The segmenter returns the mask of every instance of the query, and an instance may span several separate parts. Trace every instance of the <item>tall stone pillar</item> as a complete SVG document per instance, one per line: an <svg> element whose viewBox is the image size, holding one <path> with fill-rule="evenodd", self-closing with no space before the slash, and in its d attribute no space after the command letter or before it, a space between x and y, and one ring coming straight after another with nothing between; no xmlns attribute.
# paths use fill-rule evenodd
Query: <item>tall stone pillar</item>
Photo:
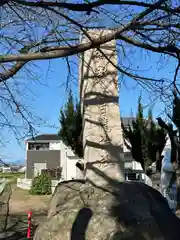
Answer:
<svg viewBox="0 0 180 240"><path fill-rule="evenodd" d="M118 73L116 68L117 62L116 41L114 40L101 46L100 50L96 49L89 50L83 53L80 57L80 81L79 85L80 89L80 95L83 117L83 143L84 149L85 173L85 177L96 184L101 185L109 181L109 178L120 181L124 181L124 172L123 147L123 140L119 108L118 85ZM98 38L104 34L108 34L112 30L100 30L94 29L87 32L91 39ZM87 36L83 36L81 40L82 43L89 41Z"/></svg>

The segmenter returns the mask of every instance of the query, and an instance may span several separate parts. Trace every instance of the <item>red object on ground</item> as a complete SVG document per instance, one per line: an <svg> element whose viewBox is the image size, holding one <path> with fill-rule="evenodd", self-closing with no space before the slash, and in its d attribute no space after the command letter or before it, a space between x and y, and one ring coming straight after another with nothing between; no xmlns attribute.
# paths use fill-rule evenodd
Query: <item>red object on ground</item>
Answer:
<svg viewBox="0 0 180 240"><path fill-rule="evenodd" d="M31 235L31 220L32 212L28 212L28 226L27 235L27 239L30 239Z"/></svg>

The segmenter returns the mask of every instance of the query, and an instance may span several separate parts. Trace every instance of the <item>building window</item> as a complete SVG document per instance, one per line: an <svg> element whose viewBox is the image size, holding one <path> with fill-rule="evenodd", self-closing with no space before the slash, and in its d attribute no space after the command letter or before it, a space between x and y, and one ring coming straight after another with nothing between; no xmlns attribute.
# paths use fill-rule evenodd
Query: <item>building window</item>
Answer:
<svg viewBox="0 0 180 240"><path fill-rule="evenodd" d="M125 179L131 181L140 181L141 179L140 173L130 172L126 172L125 175Z"/></svg>
<svg viewBox="0 0 180 240"><path fill-rule="evenodd" d="M49 143L29 143L28 146L28 150L49 150Z"/></svg>

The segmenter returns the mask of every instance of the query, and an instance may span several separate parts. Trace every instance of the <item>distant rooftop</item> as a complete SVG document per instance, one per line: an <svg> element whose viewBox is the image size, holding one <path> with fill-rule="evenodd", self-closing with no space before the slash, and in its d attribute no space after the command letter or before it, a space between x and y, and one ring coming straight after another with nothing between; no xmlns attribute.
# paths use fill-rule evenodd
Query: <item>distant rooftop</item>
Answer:
<svg viewBox="0 0 180 240"><path fill-rule="evenodd" d="M121 121L125 127L129 125L132 125L132 122L136 120L136 117L123 117L122 116Z"/></svg>
<svg viewBox="0 0 180 240"><path fill-rule="evenodd" d="M59 135L55 134L40 134L42 135L38 135L32 138L27 140L27 142L34 141L60 141L61 140Z"/></svg>

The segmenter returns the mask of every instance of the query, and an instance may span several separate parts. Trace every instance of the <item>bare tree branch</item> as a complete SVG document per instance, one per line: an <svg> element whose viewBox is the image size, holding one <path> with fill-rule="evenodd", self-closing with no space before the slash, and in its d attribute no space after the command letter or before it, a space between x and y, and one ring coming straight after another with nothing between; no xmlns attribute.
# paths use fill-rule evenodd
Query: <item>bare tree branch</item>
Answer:
<svg viewBox="0 0 180 240"><path fill-rule="evenodd" d="M0 73L0 83L7 80L15 75L27 62L16 62L18 63L14 64L14 66L9 69L4 71L5 72Z"/></svg>
<svg viewBox="0 0 180 240"><path fill-rule="evenodd" d="M0 5L0 7L6 4L12 0L1 0Z"/></svg>
<svg viewBox="0 0 180 240"><path fill-rule="evenodd" d="M149 8L153 10L158 9L168 12L172 13L180 13L180 8L178 7L174 9L167 6L163 6L159 5L155 6L153 3L151 4L145 2L139 1L129 1L109 0L100 0L92 2L82 4L78 3L79 4L72 3L47 1L41 1L35 2L31 1L15 0L13 1L15 2L24 5L34 7L56 7L70 10L74 11L85 12L90 12L95 8L106 5L129 5L134 6L145 7Z"/></svg>
<svg viewBox="0 0 180 240"><path fill-rule="evenodd" d="M137 25L138 21L147 15L155 9L153 8L149 8L141 13L131 21L123 27L120 27L117 29L112 33L89 42L84 44L73 46L69 49L70 48L64 48L63 50L61 46L56 48L56 51L49 51L49 49L44 49L43 52L34 53L26 54L14 55L0 56L0 62L24 61L34 60L41 59L49 59L68 56L82 52L87 50L93 48L99 47L100 45L105 43L114 39L120 38L127 41L127 42L132 43L137 46L139 46L155 52L162 52L166 51L170 53L174 53L174 51L179 51L179 49L176 49L171 46L161 47L154 47L147 44L139 43L137 41L133 41L130 39L125 37L121 37L121 34L131 28ZM161 0L154 4L154 6L158 6L162 4L165 0ZM75 20L72 22L76 24ZM80 27L80 24L77 25ZM70 19L69 17L68 20Z"/></svg>
<svg viewBox="0 0 180 240"><path fill-rule="evenodd" d="M106 36L101 37L98 39L90 40L88 43L82 44L71 45L69 49L67 46L55 46L41 47L39 51L34 52L30 52L26 54L10 54L5 56L1 55L0 58L0 63L19 61L26 61L42 59L50 59L54 58L65 57L80 53L87 50L92 48L96 48L105 43L114 39L120 39L133 45L142 48L155 52L168 54L174 57L179 56L179 48L178 48L172 44L168 44L162 47L160 46L154 46L147 43L140 42L136 39L131 38L122 34L130 30L141 27L141 25L139 21L147 15L154 11L155 9L159 9L164 2L167 2L164 0L160 0L154 4L150 4L136 3L141 4L145 7L150 7L139 14L139 15L135 17L127 24L118 28L114 29L114 31ZM29 6L38 6L49 10L61 15L61 16L75 25L82 31L86 32L83 26L76 21L69 17L59 12L55 9L49 8L49 6L53 7L64 6L79 6L83 8L85 7L89 7L89 4L94 6L93 4L97 5L98 4L102 5L112 3L109 1L97 1L92 3L86 4L73 4L67 5L70 3L48 2L44 2L42 1L40 2L22 1L16 0L18 1L12 1L18 4L23 4ZM113 1L112 5L113 4L119 4L119 1ZM163 6L162 10L171 8L167 7ZM179 27L178 23L175 27ZM178 8L175 8L175 13ZM131 2L126 1L130 4Z"/></svg>
<svg viewBox="0 0 180 240"><path fill-rule="evenodd" d="M139 47L159 53L163 53L168 54L174 57L179 57L180 51L177 47L169 44L169 45L162 47L155 47L148 44L139 42L121 35L122 33L126 31L130 24L134 24L132 23L131 23L124 27L125 28L120 28L116 30L112 33L102 37L98 39L93 40L92 42L88 42L83 44L72 46L71 47L71 48L64 46L65 47L60 46L43 48L40 51L40 52L24 54L14 55L0 56L0 63L19 61L26 61L44 59L49 59L65 57L80 53L93 48L97 48L101 45L114 39L120 39L130 43L138 47Z"/></svg>
<svg viewBox="0 0 180 240"><path fill-rule="evenodd" d="M180 9L178 2L162 0L150 1L142 1L97 0L93 2L85 3L72 3L65 1L46 1L20 0L6 1L2 0L0 4L1 10L1 31L0 36L1 40L0 44L1 52L0 56L1 86L5 82L10 83L14 83L17 73L22 69L27 70L26 66L30 66L31 61L41 59L49 59L65 57L69 74L67 84L69 84L69 77L73 78L73 69L71 65L70 56L75 55L81 56L81 53L87 50L95 48L99 49L103 44L115 39L117 40L117 49L119 55L124 56L125 61L120 63L116 67L121 74L122 78L126 77L134 79L138 83L147 91L151 91L153 95L157 94L162 95L168 92L172 83L173 79L157 79L152 76L146 77L148 75L142 73L142 68L136 69L134 58L136 51L142 48L144 54L152 52L179 61L179 55L180 47L179 42L180 24ZM5 90L8 97L3 95L0 99L7 104L11 111L14 111L14 105L19 106L19 99L17 94L6 88ZM97 36L90 37L88 32L91 28L111 28L112 32L104 36ZM88 39L87 43L79 44L79 37L80 31ZM167 96L164 101L170 101ZM25 111L21 105L20 110ZM7 82L10 77L13 80ZM177 80L175 85L178 87ZM10 121L7 123L13 125ZM175 78L177 79L178 71ZM29 71L28 76L32 73Z"/></svg>

